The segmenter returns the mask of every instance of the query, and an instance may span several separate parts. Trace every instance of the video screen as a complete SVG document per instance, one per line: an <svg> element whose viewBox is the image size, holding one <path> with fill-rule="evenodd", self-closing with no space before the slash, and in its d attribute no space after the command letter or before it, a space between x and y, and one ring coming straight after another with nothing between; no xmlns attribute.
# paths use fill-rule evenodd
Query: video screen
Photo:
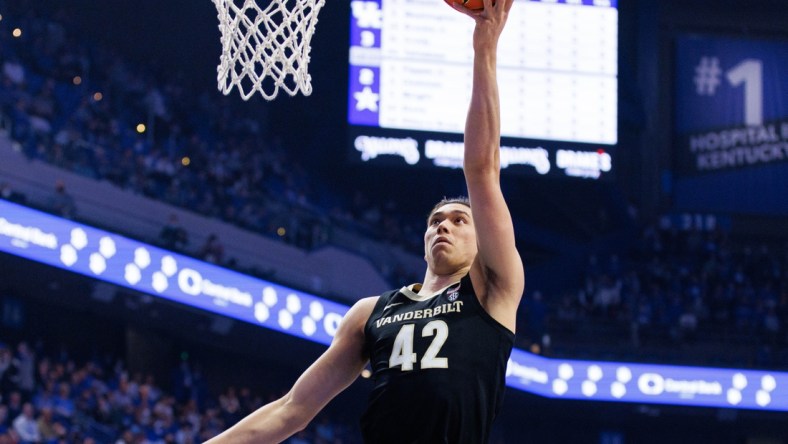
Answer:
<svg viewBox="0 0 788 444"><path fill-rule="evenodd" d="M617 142L618 58L618 14L616 2L607 0L516 0L499 44L498 75L501 103L502 166L542 175L555 174L596 179L612 172L612 153ZM460 167L462 160L462 140L472 83L472 37L474 21L438 0L371 0L351 2L348 114L351 155L357 161L411 166Z"/></svg>

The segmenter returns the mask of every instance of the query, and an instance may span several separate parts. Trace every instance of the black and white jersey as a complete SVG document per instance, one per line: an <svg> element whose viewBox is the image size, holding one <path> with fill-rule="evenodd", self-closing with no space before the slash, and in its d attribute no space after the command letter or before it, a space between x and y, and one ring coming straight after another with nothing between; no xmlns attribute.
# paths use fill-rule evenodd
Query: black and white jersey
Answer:
<svg viewBox="0 0 788 444"><path fill-rule="evenodd" d="M361 422L365 442L370 444L455 443L479 444L487 442L492 423L501 406L505 385L505 372L515 335L491 317L481 305L472 286L470 276L466 275L461 281L430 297L421 297L408 287L381 295L365 327L365 347L370 359L375 384Z"/></svg>

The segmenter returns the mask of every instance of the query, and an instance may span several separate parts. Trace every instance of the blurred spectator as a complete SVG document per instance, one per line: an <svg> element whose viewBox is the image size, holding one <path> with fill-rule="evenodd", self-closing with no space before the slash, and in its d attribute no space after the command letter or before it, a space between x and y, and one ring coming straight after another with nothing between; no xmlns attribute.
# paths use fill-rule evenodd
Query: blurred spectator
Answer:
<svg viewBox="0 0 788 444"><path fill-rule="evenodd" d="M679 317L678 322L680 338L685 341L690 341L694 339L698 324L698 320L697 316L689 305L686 305L683 312Z"/></svg>
<svg viewBox="0 0 788 444"><path fill-rule="evenodd" d="M327 444L334 443L337 435L336 430L335 424L331 422L330 418L324 414L320 419L317 426L315 430L319 442L323 442Z"/></svg>
<svg viewBox="0 0 788 444"><path fill-rule="evenodd" d="M23 341L17 345L17 353L15 359L15 364L17 371L16 379L18 388L20 389L24 397L29 398L33 393L35 385L35 357L34 353L27 343Z"/></svg>
<svg viewBox="0 0 788 444"><path fill-rule="evenodd" d="M573 303L571 296L566 294L562 296L560 304L557 309L556 314L556 319L560 321L569 322L573 322L578 318L578 314L577 309Z"/></svg>
<svg viewBox="0 0 788 444"><path fill-rule="evenodd" d="M66 382L61 382L58 386L58 392L53 401L53 410L57 417L67 420L71 419L75 412L75 404L72 398L72 393L70 384Z"/></svg>
<svg viewBox="0 0 788 444"><path fill-rule="evenodd" d="M199 251L199 257L209 262L222 265L224 256L224 247L219 240L217 235L215 233L211 233Z"/></svg>
<svg viewBox="0 0 788 444"><path fill-rule="evenodd" d="M185 422L181 422L179 427L175 434L174 439L176 443L181 444L197 444L197 435L191 423L187 421L183 421Z"/></svg>
<svg viewBox="0 0 788 444"><path fill-rule="evenodd" d="M12 56L6 59L3 63L3 75L15 85L23 85L25 82L25 70L23 66L16 57Z"/></svg>
<svg viewBox="0 0 788 444"><path fill-rule="evenodd" d="M765 332L767 341L770 343L774 343L779 341L779 334L781 330L781 325L776 307L771 305L767 307L763 320L763 328Z"/></svg>
<svg viewBox="0 0 788 444"><path fill-rule="evenodd" d="M22 414L23 410L24 403L20 392L16 390L12 390L7 396L8 401L4 404L8 407L8 417L12 421ZM6 398L4 395L4 399Z"/></svg>
<svg viewBox="0 0 788 444"><path fill-rule="evenodd" d="M28 402L23 405L22 413L13 420L13 427L15 431L19 436L21 441L27 443L36 443L41 441L41 435L38 423L34 416L35 414L34 408L32 404Z"/></svg>
<svg viewBox="0 0 788 444"><path fill-rule="evenodd" d="M50 407L45 407L40 410L40 416L38 419L38 427L42 441L46 443L55 442L59 439L64 437L67 432L64 426L54 420L53 412Z"/></svg>
<svg viewBox="0 0 788 444"><path fill-rule="evenodd" d="M56 115L56 104L53 96L54 86L54 80L50 79L42 86L38 92L32 99L28 109L31 127L33 131L47 136L52 133L52 120Z"/></svg>
<svg viewBox="0 0 788 444"><path fill-rule="evenodd" d="M34 408L35 407L40 410L46 407L52 407L55 402L55 381L51 379L42 380L42 384L38 388L37 393L33 397Z"/></svg>
<svg viewBox="0 0 788 444"><path fill-rule="evenodd" d="M162 229L159 235L159 240L165 248L175 251L183 251L189 243L188 233L180 223L177 214L172 213L169 217L167 222Z"/></svg>
<svg viewBox="0 0 788 444"><path fill-rule="evenodd" d="M55 185L55 193L51 197L49 201L49 209L58 215L71 220L76 214L76 206L73 198L66 190L65 183L59 179Z"/></svg>
<svg viewBox="0 0 788 444"><path fill-rule="evenodd" d="M304 430L302 430L297 433L286 442L289 444L311 444L308 433Z"/></svg>
<svg viewBox="0 0 788 444"><path fill-rule="evenodd" d="M605 315L610 315L615 308L621 303L620 293L622 284L620 280L611 278L611 276L607 274L603 274L599 279L596 286L596 290L593 297L593 304L596 311Z"/></svg>
<svg viewBox="0 0 788 444"><path fill-rule="evenodd" d="M13 189L9 183L5 182L0 182L0 199L2 199L22 204L26 204L26 199L25 195Z"/></svg>
<svg viewBox="0 0 788 444"><path fill-rule="evenodd" d="M542 292L537 290L533 292L530 298L526 297L524 302L527 319L526 324L526 330L531 342L540 344L545 333L547 312L547 307L544 302Z"/></svg>
<svg viewBox="0 0 788 444"><path fill-rule="evenodd" d="M219 396L219 403L221 410L221 414L223 419L226 424L233 424L240 420L244 416L241 410L241 404L239 399L236 394L236 389L230 385L224 393Z"/></svg>
<svg viewBox="0 0 788 444"><path fill-rule="evenodd" d="M8 416L8 408L4 404L0 403L0 436L6 434L9 429L10 423Z"/></svg>
<svg viewBox="0 0 788 444"><path fill-rule="evenodd" d="M17 376L17 372L18 370L14 362L13 356L11 351L5 343L0 342L0 393L3 397L7 396L14 386L14 382Z"/></svg>

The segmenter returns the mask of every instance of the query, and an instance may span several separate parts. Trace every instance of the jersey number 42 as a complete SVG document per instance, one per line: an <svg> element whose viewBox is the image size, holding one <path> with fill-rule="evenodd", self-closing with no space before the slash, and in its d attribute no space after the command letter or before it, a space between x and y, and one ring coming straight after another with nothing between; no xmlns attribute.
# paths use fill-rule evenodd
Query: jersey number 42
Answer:
<svg viewBox="0 0 788 444"><path fill-rule="evenodd" d="M448 326L445 321L439 320L433 320L426 324L421 331L421 337L428 337L435 336L421 359L420 364L420 369L435 368L448 368L448 358L437 356L448 337L449 331ZM389 367L401 366L402 371L412 371L417 359L417 355L413 350L415 324L405 324L401 328L394 341L392 352L389 359Z"/></svg>

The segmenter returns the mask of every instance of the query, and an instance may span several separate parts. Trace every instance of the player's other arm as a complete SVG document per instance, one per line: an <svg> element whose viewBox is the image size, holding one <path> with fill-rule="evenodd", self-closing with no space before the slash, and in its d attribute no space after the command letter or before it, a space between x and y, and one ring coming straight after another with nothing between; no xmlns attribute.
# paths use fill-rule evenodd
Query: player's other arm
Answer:
<svg viewBox="0 0 788 444"><path fill-rule="evenodd" d="M265 444L280 443L295 433L305 428L308 424L330 400L354 381L360 373L368 360L363 351L364 337L364 326L374 307L377 297L361 299L350 309L340 325L330 347L301 375L292 388L285 396L258 409L210 441L205 444L238 443L250 443Z"/></svg>
<svg viewBox="0 0 788 444"><path fill-rule="evenodd" d="M465 130L464 172L471 204L479 251L472 273L479 274L485 284L480 296L482 302L493 317L513 331L515 326L516 312L524 287L523 265L515 245L514 230L510 213L503 196L500 185L500 106L496 67L498 40L506 22L513 0L499 0L493 5L491 0L484 0L484 10L477 12L463 10L476 21L473 39L474 58L473 69L473 86Z"/></svg>

